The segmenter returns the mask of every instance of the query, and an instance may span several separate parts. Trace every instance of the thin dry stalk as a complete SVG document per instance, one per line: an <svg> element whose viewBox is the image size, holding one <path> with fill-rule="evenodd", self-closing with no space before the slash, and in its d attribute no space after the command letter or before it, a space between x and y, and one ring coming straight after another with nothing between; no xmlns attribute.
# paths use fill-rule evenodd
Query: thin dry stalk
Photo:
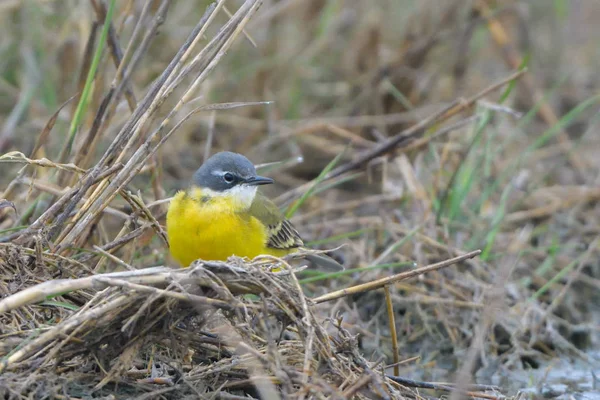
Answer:
<svg viewBox="0 0 600 400"><path fill-rule="evenodd" d="M397 147L410 142L431 127L445 121L458 114L469 109L475 105L477 101L490 93L503 87L513 81L522 77L526 70L521 70L511 74L505 78L483 90L470 98L457 100L404 131L397 134L384 141L373 148L360 154L352 161L333 170L327 175L327 179L331 179L349 171L362 167L371 160L397 148Z"/></svg>
<svg viewBox="0 0 600 400"><path fill-rule="evenodd" d="M388 277L372 281L367 283L336 291L311 299L315 303L320 303L334 300L342 297L378 289L387 285L411 278L428 272L438 270L471 258L475 257L481 253L481 250L475 250L466 254L437 263L422 267L409 271L401 273Z"/></svg>
<svg viewBox="0 0 600 400"><path fill-rule="evenodd" d="M393 360L394 366L394 375L397 376L399 375L399 351L397 334L396 330L395 315L393 306L392 297L390 291L389 285L384 285L384 291L388 316L390 330L390 334L392 341Z"/></svg>

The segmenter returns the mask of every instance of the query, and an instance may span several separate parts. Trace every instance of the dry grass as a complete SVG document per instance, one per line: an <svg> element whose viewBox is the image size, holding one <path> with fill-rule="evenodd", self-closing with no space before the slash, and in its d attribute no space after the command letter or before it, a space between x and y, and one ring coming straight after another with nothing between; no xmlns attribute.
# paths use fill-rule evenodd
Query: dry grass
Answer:
<svg viewBox="0 0 600 400"><path fill-rule="evenodd" d="M331 300L337 297L306 299L292 270L279 273L267 272L270 266L282 267L288 264L270 260L247 263L240 259L233 264L201 262L187 269L153 268L96 275L77 279L48 281L21 291L0 301L0 313L13 318L3 321L7 326L22 327L21 316L37 314L39 307L36 303L59 296L66 300L83 292L89 297L83 306L51 325L41 323L33 330L14 329L6 336L8 345L1 349L0 381L8 394L26 393L38 397L44 392L73 394L78 390L106 394L113 392L116 384L124 385L119 390L151 391L152 384L171 386L176 397L194 394L206 397L218 395L208 387L234 393L257 393L262 397L277 396L279 392L285 397L324 395L336 397L357 396L361 398L401 398L418 396L410 388L385 375L382 364L366 361L358 349L356 338L341 326L341 319L325 321L317 319L312 310L315 304ZM428 270L438 269L472 256L477 253L429 267ZM427 271L422 270L387 280L388 284ZM366 288L347 289L343 295L362 293ZM83 365L96 365L104 374L98 374L97 368L87 369ZM15 271L5 270L3 276L16 275ZM258 296L255 300L239 296L250 294ZM9 344L19 341L22 345L11 349ZM147 364L138 358L141 353L147 357ZM15 246L6 246L7 252L19 249ZM327 325L336 333L330 335Z"/></svg>
<svg viewBox="0 0 600 400"><path fill-rule="evenodd" d="M120 398L416 398L438 396L497 398L525 387L530 374L539 388L555 362L572 356L593 366L600 361L590 350L598 341L600 271L598 261L598 139L592 134L598 123L595 62L575 38L554 33L552 50L545 41L547 26L566 24L574 37L585 13L600 12L599 7L542 2L451 1L435 7L397 0L379 4L358 0L174 2L169 0L120 2L93 0L82 2L5 3L0 25L0 168L0 395L11 398L85 398L90 395ZM197 263L188 269L173 268L163 226L168 199L208 155L221 148L245 153L279 184L268 193L293 215L293 223L319 249L345 244L333 254L349 268L344 273L324 275L271 258ZM326 175L323 168L338 155L338 164ZM399 273L389 269L421 265ZM557 54L551 71L543 67Z"/></svg>

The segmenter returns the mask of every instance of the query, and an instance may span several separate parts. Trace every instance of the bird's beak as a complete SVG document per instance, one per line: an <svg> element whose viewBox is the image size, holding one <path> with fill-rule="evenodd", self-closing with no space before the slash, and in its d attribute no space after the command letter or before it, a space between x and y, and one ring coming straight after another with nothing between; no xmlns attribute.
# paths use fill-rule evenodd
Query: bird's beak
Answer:
<svg viewBox="0 0 600 400"><path fill-rule="evenodd" d="M244 182L246 185L255 186L261 185L272 184L274 183L274 180L270 178L259 176L254 176L246 179Z"/></svg>

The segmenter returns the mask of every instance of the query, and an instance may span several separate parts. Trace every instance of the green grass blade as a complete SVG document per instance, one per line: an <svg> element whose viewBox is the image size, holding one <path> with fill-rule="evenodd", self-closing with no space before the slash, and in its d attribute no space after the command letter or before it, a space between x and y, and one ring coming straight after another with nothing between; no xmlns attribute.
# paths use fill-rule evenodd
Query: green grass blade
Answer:
<svg viewBox="0 0 600 400"><path fill-rule="evenodd" d="M475 180L477 166L472 162L468 166L472 152L477 146L480 141L486 126L491 120L492 113L489 109L484 112L484 117L480 119L473 139L464 156L465 162L459 166L455 173L451 178L448 187L444 193L440 202L440 207L435 220L440 224L441 217L445 210L447 218L452 221L458 216L466 198Z"/></svg>
<svg viewBox="0 0 600 400"><path fill-rule="evenodd" d="M25 229L29 226L27 225L19 225L13 227L0 230L0 235L17 231Z"/></svg>
<svg viewBox="0 0 600 400"><path fill-rule="evenodd" d="M322 280L339 278L339 277L352 274L358 272L362 272L371 271L379 269L389 268L410 267L414 267L416 263L412 262L399 262L395 263L385 264L358 268L345 270L331 273L321 274L317 276L307 278L299 280L300 283L303 284L314 282Z"/></svg>
<svg viewBox="0 0 600 400"><path fill-rule="evenodd" d="M292 203L285 214L288 219L292 217L303 203L312 195L316 188L318 184L324 180L326 176L334 167L339 161L345 153L348 148L348 146L333 159L321 172L314 181L310 188L295 202Z"/></svg>
<svg viewBox="0 0 600 400"><path fill-rule="evenodd" d="M48 300L45 301L41 303L41 305L50 306L61 307L69 310L76 311L77 311L81 308L75 305L63 302Z"/></svg>
<svg viewBox="0 0 600 400"><path fill-rule="evenodd" d="M321 14L319 18L316 35L317 38L322 38L329 31L336 13L338 6L338 0L329 0L323 8Z"/></svg>
<svg viewBox="0 0 600 400"><path fill-rule="evenodd" d="M506 88L500 97L499 103L501 104L505 102L516 86L518 79L512 79L508 84ZM526 53L519 66L517 69L520 71L522 71L526 69L530 61L530 53Z"/></svg>
<svg viewBox="0 0 600 400"><path fill-rule="evenodd" d="M343 178L338 179L332 182L324 184L316 189L313 193L313 195L315 195L336 187L353 180L358 177L363 175L365 173L361 172L357 172L359 173L352 174L347 176Z"/></svg>
<svg viewBox="0 0 600 400"><path fill-rule="evenodd" d="M556 127L560 124L562 128L567 126L578 116L589 107L600 100L600 95L589 98L582 102L562 117L558 124L550 128L538 138L537 143L532 143L528 148L524 149L506 169L484 190L476 209L479 209L500 186L506 179L515 173L515 171L519 168L521 163L530 152L542 146L552 137L561 130Z"/></svg>
<svg viewBox="0 0 600 400"><path fill-rule="evenodd" d="M525 115L521 117L517 124L517 128L522 128L528 126L534 119L537 116L540 109L543 105L549 102L552 97L568 80L568 74L563 74L560 79L558 79L556 83L543 93L543 95ZM512 137L508 138L512 140Z"/></svg>
<svg viewBox="0 0 600 400"><path fill-rule="evenodd" d="M545 145L553 137L572 123L576 117L589 107L596 104L600 101L600 95L596 95L580 103L566 114L553 126L546 131L528 147L526 151L532 151Z"/></svg>
<svg viewBox="0 0 600 400"><path fill-rule="evenodd" d="M69 135L65 155L70 154L77 130L81 124L88 104L92 86L107 39L109 29L115 7L116 0L111 0L107 11L99 42L93 57L92 61L81 96L69 129Z"/></svg>
<svg viewBox="0 0 600 400"><path fill-rule="evenodd" d="M498 208L496 213L493 218L492 225L492 230L488 234L486 238L486 243L485 247L480 256L483 261L488 261L497 235L504 219L507 201L509 196L512 191L512 186L510 185L505 188L502 194Z"/></svg>
<svg viewBox="0 0 600 400"><path fill-rule="evenodd" d="M389 94L404 107L408 110L413 110L414 108L413 104L410 101L401 91L401 90L396 87L392 81L388 78L385 82L386 88Z"/></svg>
<svg viewBox="0 0 600 400"><path fill-rule="evenodd" d="M528 300L534 300L538 298L548 291L553 285L561 279L577 265L580 260L586 253L582 253L580 256L567 265L554 276L545 284L532 295Z"/></svg>
<svg viewBox="0 0 600 400"><path fill-rule="evenodd" d="M548 255L540 265L534 272L534 276L544 276L547 272L551 270L551 269L555 263L556 258L558 251L559 246L553 246L548 250ZM522 286L526 287L530 285L533 280L531 276L523 277L520 282Z"/></svg>
<svg viewBox="0 0 600 400"><path fill-rule="evenodd" d="M376 260L373 261L373 264L378 263L384 260L388 256L393 254L418 232L422 229L422 224L415 227L403 237L399 240L392 244L389 248L385 250L378 256Z"/></svg>

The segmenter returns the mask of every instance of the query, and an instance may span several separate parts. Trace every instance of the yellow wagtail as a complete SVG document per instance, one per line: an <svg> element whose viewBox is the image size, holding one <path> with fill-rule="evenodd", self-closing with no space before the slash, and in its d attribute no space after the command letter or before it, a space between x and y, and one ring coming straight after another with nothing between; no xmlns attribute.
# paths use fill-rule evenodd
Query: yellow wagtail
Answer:
<svg viewBox="0 0 600 400"><path fill-rule="evenodd" d="M281 257L299 250L304 246L302 239L291 223L284 216L273 202L257 190L259 185L272 184L272 179L257 175L254 165L245 157L239 154L230 152L221 152L212 156L195 172L191 184L187 190L178 192L172 200L167 213L167 232L172 256L185 267L197 259L225 261L231 256L247 257L251 259L259 255L270 255ZM310 254L305 257L315 263L329 269L339 269L344 268L328 256L315 254Z"/></svg>

